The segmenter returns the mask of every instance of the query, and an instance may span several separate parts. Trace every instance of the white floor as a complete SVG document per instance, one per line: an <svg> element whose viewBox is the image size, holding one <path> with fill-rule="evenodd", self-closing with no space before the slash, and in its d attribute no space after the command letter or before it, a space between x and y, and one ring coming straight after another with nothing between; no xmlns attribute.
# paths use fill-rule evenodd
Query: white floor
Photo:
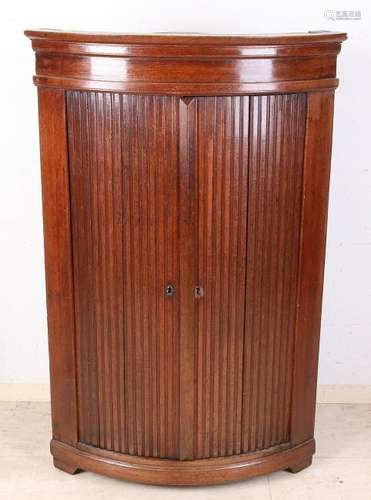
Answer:
<svg viewBox="0 0 371 500"><path fill-rule="evenodd" d="M49 452L50 426L50 404L43 402L0 402L0 500L11 500L94 500L137 499L141 500L196 499L292 500L371 500L371 404L318 404L316 433L317 451L312 467L294 475L286 472L278 472L265 477L222 486L204 487L151 487L112 479L86 472L71 476L53 468Z"/></svg>

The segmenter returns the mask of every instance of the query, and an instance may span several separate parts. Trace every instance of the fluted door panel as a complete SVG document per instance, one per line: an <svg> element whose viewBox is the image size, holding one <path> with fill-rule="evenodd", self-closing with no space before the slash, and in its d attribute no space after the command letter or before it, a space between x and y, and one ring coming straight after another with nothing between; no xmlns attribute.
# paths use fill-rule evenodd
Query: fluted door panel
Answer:
<svg viewBox="0 0 371 500"><path fill-rule="evenodd" d="M295 308L298 283L298 266L301 208L304 138L306 115L306 98L304 94L271 96L203 97L197 99L197 126L194 137L196 153L194 162L196 193L197 282L204 290L204 296L196 300L197 308L195 389L196 399L194 444L196 457L201 458L231 455L255 451L290 442L289 425L293 368L293 343L295 331Z"/></svg>
<svg viewBox="0 0 371 500"><path fill-rule="evenodd" d="M165 285L169 283L176 288L179 278L178 201L178 98L166 97L132 96L109 93L72 91L66 93L69 148L74 275L78 389L78 430L80 442L102 448L141 456L178 457L179 369L178 302L165 295Z"/></svg>
<svg viewBox="0 0 371 500"><path fill-rule="evenodd" d="M290 442L289 429L298 274L306 95L198 97L192 98L138 96L93 92L67 92L67 108L71 196L77 357L79 441L105 449L141 456L184 458L206 458L253 452ZM175 287L175 295L167 297L165 291L167 283ZM202 294L193 293L198 285Z"/></svg>

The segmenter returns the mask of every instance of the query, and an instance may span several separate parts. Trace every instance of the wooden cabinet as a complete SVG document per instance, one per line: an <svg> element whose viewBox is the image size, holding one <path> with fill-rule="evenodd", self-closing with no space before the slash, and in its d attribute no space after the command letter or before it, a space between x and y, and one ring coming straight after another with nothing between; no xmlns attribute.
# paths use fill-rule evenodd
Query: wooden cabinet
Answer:
<svg viewBox="0 0 371 500"><path fill-rule="evenodd" d="M299 470L309 465L314 449L313 433L326 226L334 90L337 85L336 58L345 34L329 32L268 36L130 35L68 33L55 31L27 31L37 56L35 83L38 87L53 430L51 449L56 466L70 473L80 469L155 484L213 484L250 477L280 469Z"/></svg>

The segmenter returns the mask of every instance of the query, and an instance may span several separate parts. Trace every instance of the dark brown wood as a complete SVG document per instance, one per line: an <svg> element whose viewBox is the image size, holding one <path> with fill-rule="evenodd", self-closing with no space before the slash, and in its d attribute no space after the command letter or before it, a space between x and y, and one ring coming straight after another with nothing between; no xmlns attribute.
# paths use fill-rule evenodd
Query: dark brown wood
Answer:
<svg viewBox="0 0 371 500"><path fill-rule="evenodd" d="M77 380L79 399L79 441L98 447L141 456L178 457L179 391L188 387L179 387L179 352L186 356L186 340L178 337L178 313L184 290L179 286L180 258L189 259L180 246L178 223L182 198L190 199L188 187L180 185L177 164L179 99L168 97L123 96L117 94L72 92L66 93L68 116L72 228L74 255L76 320ZM175 297L165 297L164 291L167 283L175 287Z"/></svg>
<svg viewBox="0 0 371 500"><path fill-rule="evenodd" d="M133 93L192 95L221 95L230 94L299 92L336 87L338 82L336 78L336 59L341 43L347 36L343 33L310 33L282 35L242 36L212 36L124 35L69 33L53 31L27 31L26 35L30 37L36 54L36 69L35 84L67 89L84 89Z"/></svg>
<svg viewBox="0 0 371 500"><path fill-rule="evenodd" d="M69 175L66 121L65 96L63 91L38 88L40 147L42 183L46 289L48 316L51 398L53 438L75 446L78 439L77 406L75 358L74 295L73 274Z"/></svg>
<svg viewBox="0 0 371 500"><path fill-rule="evenodd" d="M70 464L71 470L74 468L88 470L109 476L158 485L205 485L218 484L245 479L269 473L277 470L294 469L297 463L301 465L314 453L314 440L292 447L278 447L265 450L261 452L230 457L195 460L172 460L146 459L99 450L81 444L76 448L53 440L51 444L52 453L59 461Z"/></svg>
<svg viewBox="0 0 371 500"><path fill-rule="evenodd" d="M39 86L40 129L52 400L53 439L51 445L55 466L70 473L82 469L153 484L216 484L285 469L296 472L310 465L314 449L314 414L323 278L334 90L336 86L336 59L344 33L320 33L256 36L112 35L34 31L25 33L31 38L37 59L35 83Z"/></svg>
<svg viewBox="0 0 371 500"><path fill-rule="evenodd" d="M159 33L149 34L101 33L81 32L76 31L70 32L66 32L58 30L46 29L41 30L26 30L25 35L32 40L44 40L50 42L71 42L87 44L91 43L98 44L109 44L130 45L137 44L155 46L165 46L182 44L190 46L221 46L226 45L231 47L238 46L272 46L279 45L286 46L308 44L315 43L319 44L335 42L343 42L346 38L346 34L342 32L320 31L315 31L280 34L223 35L195 33L183 34L185 33Z"/></svg>
<svg viewBox="0 0 371 500"><path fill-rule="evenodd" d="M319 93L309 93L307 99L307 117L303 172L304 177L302 202L301 245L299 257L299 285L296 305L297 311L293 377L293 397L291 421L291 441L296 444L313 437L317 380L318 356L321 314L327 219L328 198L330 171L334 94L330 91Z"/></svg>
<svg viewBox="0 0 371 500"><path fill-rule="evenodd" d="M303 149L306 109L306 97L302 94L279 96L251 97L250 112L250 135L247 240L245 333L247 335L244 344L243 427L242 451L246 452L290 441L289 431L292 381L292 350L295 327L295 308L298 267L297 258L299 247Z"/></svg>
<svg viewBox="0 0 371 500"><path fill-rule="evenodd" d="M181 368L179 383L180 397L179 446L179 456L181 460L194 458L194 385L193 381L195 361L194 357L195 345L194 331L195 327L194 314L194 297L195 277L194 273L195 261L195 250L196 242L193 236L194 218L194 205L196 201L193 195L193 180L192 163L195 152L193 143L189 139L193 132L195 125L194 100L190 101L179 99L179 195L180 209L178 225L179 229L179 258L180 272L179 295L179 328L180 348L179 359Z"/></svg>

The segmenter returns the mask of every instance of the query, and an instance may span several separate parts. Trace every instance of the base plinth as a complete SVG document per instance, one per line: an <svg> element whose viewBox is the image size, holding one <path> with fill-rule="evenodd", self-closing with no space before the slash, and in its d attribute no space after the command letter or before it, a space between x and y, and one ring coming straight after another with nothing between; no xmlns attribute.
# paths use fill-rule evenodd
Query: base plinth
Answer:
<svg viewBox="0 0 371 500"><path fill-rule="evenodd" d="M103 450L79 443L76 448L54 440L51 443L51 451L53 455L55 466L73 475L77 470L86 470L109 476L147 484L168 485L204 485L219 484L246 479L280 470L288 470L292 472L297 472L310 465L315 448L314 440L312 439L295 447L281 446L255 453L219 458L202 459L178 461L179 460L136 457Z"/></svg>

